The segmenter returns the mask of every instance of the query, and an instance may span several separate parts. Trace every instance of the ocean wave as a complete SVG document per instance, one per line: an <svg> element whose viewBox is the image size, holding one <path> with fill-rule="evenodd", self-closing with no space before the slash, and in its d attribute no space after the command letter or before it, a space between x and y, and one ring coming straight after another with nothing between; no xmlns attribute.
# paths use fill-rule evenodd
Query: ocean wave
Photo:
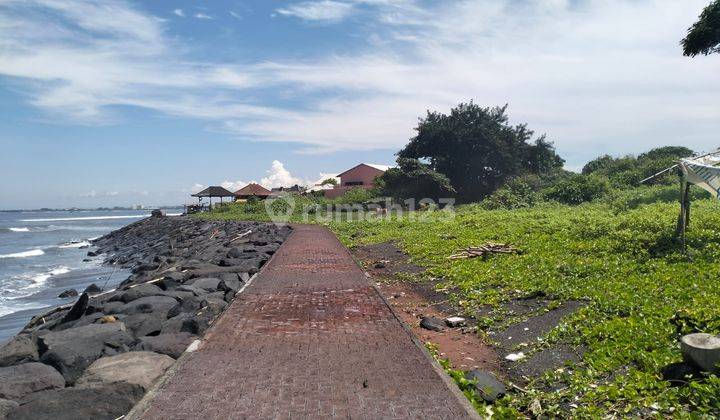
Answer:
<svg viewBox="0 0 720 420"><path fill-rule="evenodd" d="M24 289L31 288L35 288L44 285L49 278L55 276L67 273L71 271L68 267L61 266L47 272L35 275L31 277L33 283Z"/></svg>
<svg viewBox="0 0 720 420"><path fill-rule="evenodd" d="M0 254L0 258L23 258L43 255L44 251L40 249L36 249L32 250L26 251L21 252L1 255Z"/></svg>
<svg viewBox="0 0 720 420"><path fill-rule="evenodd" d="M84 246L89 246L91 245L89 241L87 240L82 240L84 241L70 242L64 243L60 245L56 246L59 248L80 248Z"/></svg>
<svg viewBox="0 0 720 420"><path fill-rule="evenodd" d="M4 304L0 305L0 317L1 317L25 310L36 309L48 308L51 306L43 303L37 302L29 302L27 303L21 303L10 305Z"/></svg>
<svg viewBox="0 0 720 420"><path fill-rule="evenodd" d="M29 228L25 227L16 228L10 227L12 228L8 228L9 231L16 232L29 232Z"/></svg>
<svg viewBox="0 0 720 420"><path fill-rule="evenodd" d="M63 218L57 218L35 219L23 219L19 221L26 222L44 222L67 221L97 220L123 219L140 218L145 218L151 216L148 214L143 215L132 215L110 216L89 216L85 217Z"/></svg>

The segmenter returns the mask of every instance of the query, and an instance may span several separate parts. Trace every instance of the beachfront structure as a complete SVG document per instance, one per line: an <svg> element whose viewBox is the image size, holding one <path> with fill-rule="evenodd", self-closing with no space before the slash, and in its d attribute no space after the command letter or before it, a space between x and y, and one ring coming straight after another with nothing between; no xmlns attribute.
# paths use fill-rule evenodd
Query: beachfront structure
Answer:
<svg viewBox="0 0 720 420"><path fill-rule="evenodd" d="M271 195L271 191L256 183L251 183L238 190L234 193L236 200L246 200L253 197L260 199L264 199Z"/></svg>
<svg viewBox="0 0 720 420"><path fill-rule="evenodd" d="M222 198L233 198L236 196L231 192L224 188L220 186L209 186L209 187L197 193L190 195L193 197L197 197L200 203L204 197L209 199L209 204L210 210L212 207L212 198L220 198L220 202L222 205Z"/></svg>
<svg viewBox="0 0 720 420"><path fill-rule="evenodd" d="M305 192L305 187L303 187L297 184L294 185L290 187L280 187L272 188L271 193L272 195L277 196L283 193L296 194L301 194Z"/></svg>
<svg viewBox="0 0 720 420"><path fill-rule="evenodd" d="M339 184L331 189L325 190L325 197L331 199L338 197L351 189L355 188L372 189L375 185L375 179L389 169L391 166L365 163L360 164L336 176L341 179Z"/></svg>
<svg viewBox="0 0 720 420"><path fill-rule="evenodd" d="M340 185L340 178L335 175L335 171L331 173L322 173L319 179L309 186L306 192L310 193L315 192L320 192L325 190L332 189L336 185ZM331 179L335 181L335 184L331 183L327 183L323 184L326 180Z"/></svg>

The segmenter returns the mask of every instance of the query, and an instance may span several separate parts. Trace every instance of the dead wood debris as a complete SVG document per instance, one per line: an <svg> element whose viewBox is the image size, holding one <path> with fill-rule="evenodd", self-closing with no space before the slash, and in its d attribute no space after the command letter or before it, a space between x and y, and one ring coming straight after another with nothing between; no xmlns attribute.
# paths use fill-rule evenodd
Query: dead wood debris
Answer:
<svg viewBox="0 0 720 420"><path fill-rule="evenodd" d="M484 257L496 253L515 254L521 251L509 244L488 242L479 246L473 246L457 250L457 253L449 256L446 258L453 259L459 259L479 257Z"/></svg>

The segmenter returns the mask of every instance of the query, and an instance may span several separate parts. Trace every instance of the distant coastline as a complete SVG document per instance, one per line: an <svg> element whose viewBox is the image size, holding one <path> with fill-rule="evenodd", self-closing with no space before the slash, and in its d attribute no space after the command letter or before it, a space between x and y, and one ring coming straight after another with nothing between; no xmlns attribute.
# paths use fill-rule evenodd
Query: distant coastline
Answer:
<svg viewBox="0 0 720 420"><path fill-rule="evenodd" d="M75 207L67 208L50 208L28 209L0 209L0 213L36 212L49 212L62 211L77 212L100 211L119 211L142 210L146 210L159 209L163 210L182 209L183 205L167 205L163 206L128 206L124 207L120 206L110 207L82 208Z"/></svg>

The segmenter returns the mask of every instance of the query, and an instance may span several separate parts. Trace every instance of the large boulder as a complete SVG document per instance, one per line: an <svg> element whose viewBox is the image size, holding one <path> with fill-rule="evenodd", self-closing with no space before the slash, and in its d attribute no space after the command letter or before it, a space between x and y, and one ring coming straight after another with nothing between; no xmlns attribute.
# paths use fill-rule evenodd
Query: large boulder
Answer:
<svg viewBox="0 0 720 420"><path fill-rule="evenodd" d="M104 324L93 324L56 332L50 332L38 338L39 347L42 353L40 361L56 368L71 386L88 365L104 355L113 355L127 350L127 346L133 342L133 337L122 322Z"/></svg>
<svg viewBox="0 0 720 420"><path fill-rule="evenodd" d="M177 300L171 297L165 296L149 296L134 300L124 305L119 311L119 313L130 315L141 313L162 312L166 313L177 304Z"/></svg>
<svg viewBox="0 0 720 420"><path fill-rule="evenodd" d="M16 408L17 408L19 404L15 401L4 399L0 399L0 420L4 420L6 419L8 414Z"/></svg>
<svg viewBox="0 0 720 420"><path fill-rule="evenodd" d="M196 279L189 280L186 284L191 286L205 290L209 292L214 292L217 290L221 280L217 278L194 278Z"/></svg>
<svg viewBox="0 0 720 420"><path fill-rule="evenodd" d="M150 351L167 355L176 359L180 357L188 346L195 338L195 336L187 332L180 332L176 333L161 334L157 336L148 336L140 338L139 343L135 346L134 350L145 351Z"/></svg>
<svg viewBox="0 0 720 420"><path fill-rule="evenodd" d="M37 392L29 395L20 401L20 406L10 412L7 420L75 420L79 419L108 420L116 419L126 414L144 395L143 387L123 382L116 382L109 384L87 388L67 388Z"/></svg>
<svg viewBox="0 0 720 420"><path fill-rule="evenodd" d="M5 399L17 400L25 396L34 392L43 390L61 388L65 387L65 381L62 375L55 369L47 365L35 362L0 368L0 398Z"/></svg>
<svg viewBox="0 0 720 420"><path fill-rule="evenodd" d="M31 335L27 334L21 334L14 337L2 347L0 349L0 367L7 366L32 361L37 361L39 358L38 350L35 341Z"/></svg>
<svg viewBox="0 0 720 420"><path fill-rule="evenodd" d="M67 289L58 295L58 298L64 298L62 299L76 297L78 296L78 294L77 290L73 289Z"/></svg>
<svg viewBox="0 0 720 420"><path fill-rule="evenodd" d="M75 383L76 387L86 388L116 382L124 382L140 386L145 390L149 389L156 380L174 363L174 359L166 355L147 351L134 351L115 356L98 359L89 366L84 373Z"/></svg>
<svg viewBox="0 0 720 420"><path fill-rule="evenodd" d="M184 299L170 310L167 315L168 318L171 318L183 313L197 312L202 308L205 297L199 297L193 296L188 298Z"/></svg>
<svg viewBox="0 0 720 420"><path fill-rule="evenodd" d="M159 287L153 284L146 283L133 287L119 295L111 299L112 301L119 300L126 303L142 298L150 296L154 296L163 294L163 290Z"/></svg>
<svg viewBox="0 0 720 420"><path fill-rule="evenodd" d="M71 307L70 311L66 313L61 322L63 323L73 321L79 319L85 312L88 306L89 297L87 293L83 293L73 306Z"/></svg>
<svg viewBox="0 0 720 420"><path fill-rule="evenodd" d="M166 314L163 312L155 312L150 314L136 314L127 316L121 319L128 330L132 332L137 337L142 337L148 335L157 334L161 331L163 323L167 318Z"/></svg>

